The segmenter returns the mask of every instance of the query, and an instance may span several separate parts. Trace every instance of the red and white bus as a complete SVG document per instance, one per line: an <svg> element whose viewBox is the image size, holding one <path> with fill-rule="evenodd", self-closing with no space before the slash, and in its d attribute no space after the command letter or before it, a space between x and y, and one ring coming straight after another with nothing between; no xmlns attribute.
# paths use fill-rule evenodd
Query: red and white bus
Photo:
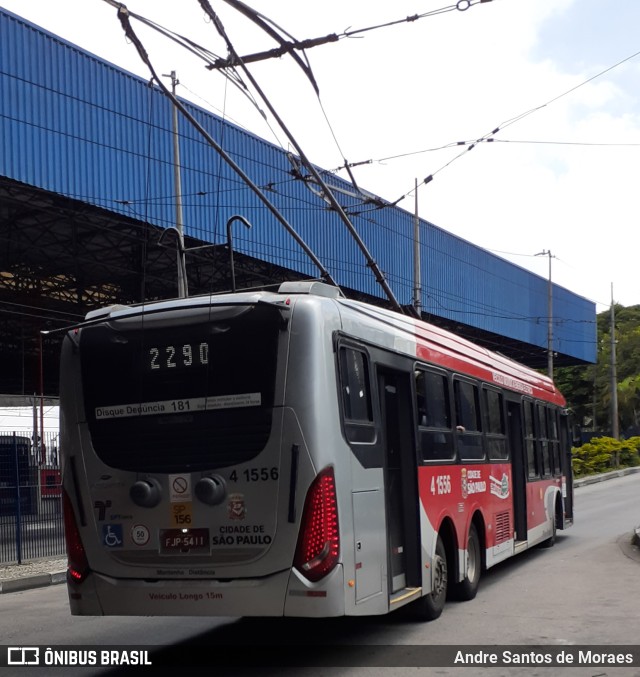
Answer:
<svg viewBox="0 0 640 677"><path fill-rule="evenodd" d="M65 515L69 557L68 590L73 615L343 616L383 614L411 603L420 618L439 617L447 596L470 600L476 594L482 570L533 546L554 543L556 532L573 522L569 426L563 398L549 378L442 329L396 313L344 298L337 288L314 282L284 283L277 292L261 291L173 300L132 307L116 306L92 313L64 339L61 373L61 422Z"/></svg>

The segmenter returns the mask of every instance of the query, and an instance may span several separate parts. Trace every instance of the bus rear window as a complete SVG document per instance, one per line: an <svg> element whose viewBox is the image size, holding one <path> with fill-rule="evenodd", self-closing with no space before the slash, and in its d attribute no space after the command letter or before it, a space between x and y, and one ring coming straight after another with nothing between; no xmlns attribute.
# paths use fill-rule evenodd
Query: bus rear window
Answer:
<svg viewBox="0 0 640 677"><path fill-rule="evenodd" d="M164 327L138 325L135 330L119 331L112 325L103 324L81 330L80 350L86 415L96 453L107 465L130 470L162 472L205 469L240 463L256 456L266 444L270 433L274 392L280 315L269 307L257 305L230 319Z"/></svg>

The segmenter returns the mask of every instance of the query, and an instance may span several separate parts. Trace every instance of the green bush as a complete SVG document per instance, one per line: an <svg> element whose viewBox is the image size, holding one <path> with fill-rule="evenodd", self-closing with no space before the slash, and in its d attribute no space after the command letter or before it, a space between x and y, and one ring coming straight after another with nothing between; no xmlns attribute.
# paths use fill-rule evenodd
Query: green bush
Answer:
<svg viewBox="0 0 640 677"><path fill-rule="evenodd" d="M574 476L578 477L606 472L615 469L636 466L640 465L640 437L634 437L627 440L619 440L609 437L602 437L593 439L580 447L572 448L572 464Z"/></svg>

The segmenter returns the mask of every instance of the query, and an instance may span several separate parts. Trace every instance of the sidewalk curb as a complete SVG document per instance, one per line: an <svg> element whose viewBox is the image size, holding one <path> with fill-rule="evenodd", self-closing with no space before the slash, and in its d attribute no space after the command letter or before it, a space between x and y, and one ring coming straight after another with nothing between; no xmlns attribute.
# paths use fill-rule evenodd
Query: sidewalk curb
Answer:
<svg viewBox="0 0 640 677"><path fill-rule="evenodd" d="M58 584L66 582L66 571L32 575L0 582L0 594L16 592Z"/></svg>
<svg viewBox="0 0 640 677"><path fill-rule="evenodd" d="M578 488L582 486L593 484L617 477L622 477L630 474L634 474L640 472L640 466L625 468L583 478L574 479L573 484L574 488Z"/></svg>

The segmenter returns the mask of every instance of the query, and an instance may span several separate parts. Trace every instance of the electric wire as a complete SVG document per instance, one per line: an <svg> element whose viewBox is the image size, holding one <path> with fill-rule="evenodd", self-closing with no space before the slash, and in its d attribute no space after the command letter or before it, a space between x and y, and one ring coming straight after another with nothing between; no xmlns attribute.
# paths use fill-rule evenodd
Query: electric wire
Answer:
<svg viewBox="0 0 640 677"><path fill-rule="evenodd" d="M315 173L314 169L306 159L302 150L288 131L240 57L235 50L219 18L213 11L207 0L199 0L201 7L207 14L226 43L228 52L233 56L234 66L239 65L246 76L294 145L305 165L318 181L322 183L321 177ZM110 0L104 0L117 9L121 21L125 27L124 15L128 24L130 16L137 19L185 47L205 60L218 59L217 55L188 39L124 8L123 4ZM393 293L386 283L382 273L339 203L333 197L332 193L323 186L326 197L332 202L332 206L339 214L352 235L356 240L377 280L397 310L402 310ZM357 34L407 21L414 21L420 18L454 10L464 11L473 5L491 0L459 0L457 4L404 19L358 30L345 32L344 37L352 37ZM285 41L275 28L282 31L279 27L236 0L225 0L230 4L250 18L281 44ZM317 93L318 89L308 63L292 52L289 52L303 69ZM244 89L248 89L234 69L230 69L233 76L225 72L226 77L231 77L233 82ZM128 33L128 37L137 45L140 54L151 69L148 58L137 38ZM354 177L349 171L356 186Z"/></svg>
<svg viewBox="0 0 640 677"><path fill-rule="evenodd" d="M474 5L486 3L493 0L458 0L455 4L379 24L356 29L348 29L338 33L333 33L320 37L302 40L297 40L287 33L271 20L237 0L223 0L228 4L232 6L259 25L265 30L279 43L279 47L259 53L241 56L232 53L227 59L218 58L212 68L223 69L236 66L242 63L246 64L261 60L272 58L279 58L286 54L296 57L295 50L301 51L324 44L334 43L344 38L353 38L372 31L387 28L405 23L412 23L422 19L454 11L464 12ZM272 28L277 28L291 40L287 41ZM113 0L104 0L110 4L114 4Z"/></svg>
<svg viewBox="0 0 640 677"><path fill-rule="evenodd" d="M461 141L445 144L441 149L458 146L466 146L464 150L442 166L424 178L422 184L430 183L434 177L468 152L476 148L479 144L493 142L497 133L519 122L525 118L551 105L561 99L571 94L609 72L640 55L640 50L631 54L574 86L543 103L504 121L491 131L473 141ZM396 204L400 200L414 193L416 188L412 188L391 204ZM384 160L394 159L389 157Z"/></svg>
<svg viewBox="0 0 640 677"><path fill-rule="evenodd" d="M385 293L394 309L401 313L404 312L375 260L371 255L366 245L331 191L326 185L315 167L310 163L301 147L271 103L245 64L240 61L240 67L254 89L267 107L279 126L296 149L301 161L307 169L321 185L326 198L330 201L331 205L337 212L341 220L357 244L376 280ZM215 13L207 0L198 0L201 6L214 22L217 30L226 43L229 53L239 58L237 53L219 18Z"/></svg>

